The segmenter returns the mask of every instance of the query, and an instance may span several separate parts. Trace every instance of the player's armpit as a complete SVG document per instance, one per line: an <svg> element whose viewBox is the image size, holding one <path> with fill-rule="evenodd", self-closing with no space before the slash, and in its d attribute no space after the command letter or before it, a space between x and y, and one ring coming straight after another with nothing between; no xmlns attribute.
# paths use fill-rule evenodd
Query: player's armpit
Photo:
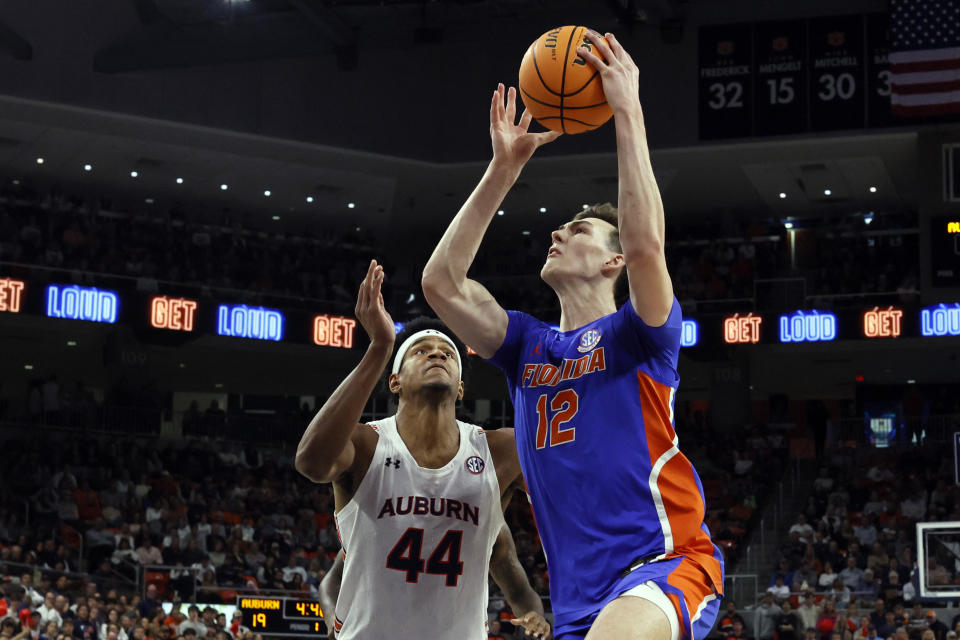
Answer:
<svg viewBox="0 0 960 640"><path fill-rule="evenodd" d="M497 477L500 489L502 507L505 510L511 499L514 491L524 489L523 479L515 442L515 430L511 428L503 428L496 430L487 431L486 435Z"/></svg>
<svg viewBox="0 0 960 640"><path fill-rule="evenodd" d="M663 252L655 248L643 250L639 249L628 254L624 246L629 285L630 299L633 309L646 325L656 328L662 326L668 320L673 304L674 296L672 284Z"/></svg>
<svg viewBox="0 0 960 640"><path fill-rule="evenodd" d="M331 462L311 460L309 456L297 456L296 467L298 471L312 481L319 483L327 483L336 481L349 473L355 476L354 487L358 483L369 464L376 446L378 436L375 431L365 424L357 424L340 453Z"/></svg>
<svg viewBox="0 0 960 640"><path fill-rule="evenodd" d="M483 285L468 278L459 286L443 286L425 270L422 282L423 293L428 303L440 319L467 345L483 358L488 358L494 355L502 344L507 333L508 319L506 312Z"/></svg>

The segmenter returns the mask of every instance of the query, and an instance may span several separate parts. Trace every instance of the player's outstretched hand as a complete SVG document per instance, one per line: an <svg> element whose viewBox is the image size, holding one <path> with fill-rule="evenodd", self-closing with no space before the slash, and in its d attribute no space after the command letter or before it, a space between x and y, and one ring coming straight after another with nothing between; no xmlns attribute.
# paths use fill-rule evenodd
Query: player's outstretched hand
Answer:
<svg viewBox="0 0 960 640"><path fill-rule="evenodd" d="M615 115L639 107L639 69L631 57L611 32L603 36L592 30L587 30L586 36L594 47L602 54L603 59L582 45L577 53L596 69L600 76L607 101Z"/></svg>
<svg viewBox="0 0 960 640"><path fill-rule="evenodd" d="M516 90L512 86L507 91L501 82L493 95L491 100L490 117L490 131L493 148L494 161L503 163L518 172L525 165L537 148L558 138L562 133L552 131L537 133L528 132L532 119L531 114L525 109L518 123L516 119Z"/></svg>
<svg viewBox="0 0 960 640"><path fill-rule="evenodd" d="M385 308L381 288L384 278L383 268L375 259L370 262L367 273L359 288L357 303L355 309L355 316L368 334L372 343L392 345L395 340L396 333L392 318Z"/></svg>
<svg viewBox="0 0 960 640"><path fill-rule="evenodd" d="M536 612L532 611L520 617L509 621L512 625L525 627L525 635L530 636L544 640L550 640L552 636L550 625L544 617L544 616Z"/></svg>

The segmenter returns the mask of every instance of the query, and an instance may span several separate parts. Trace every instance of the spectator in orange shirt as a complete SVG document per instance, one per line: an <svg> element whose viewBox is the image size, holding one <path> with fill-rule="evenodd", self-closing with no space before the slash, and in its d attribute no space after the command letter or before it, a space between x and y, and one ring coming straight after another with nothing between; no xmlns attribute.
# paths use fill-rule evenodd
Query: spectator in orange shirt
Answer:
<svg viewBox="0 0 960 640"><path fill-rule="evenodd" d="M731 632L727 637L727 640L752 640L754 639L745 632L743 621L739 620L734 620Z"/></svg>
<svg viewBox="0 0 960 640"><path fill-rule="evenodd" d="M74 490L73 494L80 519L88 522L94 520L102 515L102 507L98 493L91 488L88 481L82 480L80 488Z"/></svg>
<svg viewBox="0 0 960 640"><path fill-rule="evenodd" d="M506 638L501 632L501 626L499 620L494 620L489 624L488 636L488 640L506 640Z"/></svg>

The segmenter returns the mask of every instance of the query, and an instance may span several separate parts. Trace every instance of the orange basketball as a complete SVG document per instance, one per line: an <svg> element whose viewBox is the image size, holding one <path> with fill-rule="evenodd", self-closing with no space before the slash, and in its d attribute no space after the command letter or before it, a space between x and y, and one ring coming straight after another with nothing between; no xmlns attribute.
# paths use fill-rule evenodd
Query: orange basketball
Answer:
<svg viewBox="0 0 960 640"><path fill-rule="evenodd" d="M612 117L612 111L607 103L599 75L593 67L577 53L578 47L585 46L603 60L603 56L585 37L588 28L581 26L564 26L548 31L531 44L523 57L519 74L519 89L524 105L538 122L548 129L573 134L596 129Z"/></svg>

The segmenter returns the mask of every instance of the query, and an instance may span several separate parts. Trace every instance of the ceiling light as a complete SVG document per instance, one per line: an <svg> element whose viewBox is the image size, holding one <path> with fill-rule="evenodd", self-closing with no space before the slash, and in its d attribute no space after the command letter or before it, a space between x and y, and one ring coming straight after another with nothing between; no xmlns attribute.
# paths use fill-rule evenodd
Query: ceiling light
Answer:
<svg viewBox="0 0 960 640"><path fill-rule="evenodd" d="M214 386L216 388L222 388L223 386L223 384L221 383L215 383Z"/></svg>
<svg viewBox="0 0 960 640"><path fill-rule="evenodd" d="M85 164L83 167L84 170L88 172L91 171L92 171L93 167L91 164Z"/></svg>
<svg viewBox="0 0 960 640"><path fill-rule="evenodd" d="M832 190L830 189L825 189L824 191L824 195L826 196L830 196L832 194Z"/></svg>
<svg viewBox="0 0 960 640"><path fill-rule="evenodd" d="M794 224L792 222L788 221L786 222L784 222L784 226L786 229L791 230L794 228Z"/></svg>
<svg viewBox="0 0 960 640"><path fill-rule="evenodd" d="M498 216L503 216L505 212L501 209L502 210L498 210L497 213Z"/></svg>
<svg viewBox="0 0 960 640"><path fill-rule="evenodd" d="M271 195L271 191L269 190L264 190L263 195L266 197L270 197Z"/></svg>
<svg viewBox="0 0 960 640"><path fill-rule="evenodd" d="M135 178L137 178L139 175L138 171L134 170L133 169L130 173L130 177Z"/></svg>
<svg viewBox="0 0 960 640"><path fill-rule="evenodd" d="M522 231L522 233L524 236L528 236L530 235L530 231L529 230L526 230Z"/></svg>
<svg viewBox="0 0 960 640"><path fill-rule="evenodd" d="M224 183L220 185L220 189L224 191L228 189L228 185Z"/></svg>
<svg viewBox="0 0 960 640"><path fill-rule="evenodd" d="M179 363L179 368L184 369L182 368L186 368L186 364L184 363Z"/></svg>
<svg viewBox="0 0 960 640"><path fill-rule="evenodd" d="M872 223L874 219L874 215L873 212L869 212L865 214L864 215L864 223L868 225Z"/></svg>
<svg viewBox="0 0 960 640"><path fill-rule="evenodd" d="M272 220L276 221L280 220L280 216L276 215L273 215L272 218Z"/></svg>
<svg viewBox="0 0 960 640"><path fill-rule="evenodd" d="M361 227L357 226L355 230L357 231L355 232L359 232L361 231Z"/></svg>
<svg viewBox="0 0 960 640"><path fill-rule="evenodd" d="M33 365L29 364L24 365L24 367L25 370L32 370L34 369Z"/></svg>
<svg viewBox="0 0 960 640"><path fill-rule="evenodd" d="M589 208L589 205L587 204L583 204L582 207L585 210Z"/></svg>
<svg viewBox="0 0 960 640"><path fill-rule="evenodd" d="M149 198L149 197L145 199L145 203L150 204L154 204L155 200L153 198Z"/></svg>
<svg viewBox="0 0 960 640"><path fill-rule="evenodd" d="M77 342L73 340L69 340L65 343L70 347L74 347L77 346Z"/></svg>
<svg viewBox="0 0 960 640"><path fill-rule="evenodd" d="M915 384L916 382L916 380L914 379L909 379L905 382L907 382L907 384Z"/></svg>
<svg viewBox="0 0 960 640"><path fill-rule="evenodd" d="M306 202L309 203L313 203L314 201L314 197L312 196L307 196L306 198Z"/></svg>
<svg viewBox="0 0 960 640"><path fill-rule="evenodd" d="M542 213L546 213L547 212L547 208L545 207L540 207L539 211Z"/></svg>
<svg viewBox="0 0 960 640"><path fill-rule="evenodd" d="M15 179L11 182L15 185L19 185L20 183L19 179Z"/></svg>
<svg viewBox="0 0 960 640"><path fill-rule="evenodd" d="M176 183L178 184L182 184L184 183L184 179L181 177L177 177L176 179Z"/></svg>
<svg viewBox="0 0 960 640"><path fill-rule="evenodd" d="M779 194L779 198L781 199L785 199L786 197L786 193L784 192L780 192Z"/></svg>
<svg viewBox="0 0 960 640"><path fill-rule="evenodd" d="M44 158L40 157L39 156L36 160L36 163L39 164L43 164L44 162Z"/></svg>
<svg viewBox="0 0 960 640"><path fill-rule="evenodd" d="M876 193L877 191L877 187L873 186L872 185L869 189L870 193Z"/></svg>
<svg viewBox="0 0 960 640"><path fill-rule="evenodd" d="M353 209L356 207L355 203L351 202L347 205L349 209Z"/></svg>

